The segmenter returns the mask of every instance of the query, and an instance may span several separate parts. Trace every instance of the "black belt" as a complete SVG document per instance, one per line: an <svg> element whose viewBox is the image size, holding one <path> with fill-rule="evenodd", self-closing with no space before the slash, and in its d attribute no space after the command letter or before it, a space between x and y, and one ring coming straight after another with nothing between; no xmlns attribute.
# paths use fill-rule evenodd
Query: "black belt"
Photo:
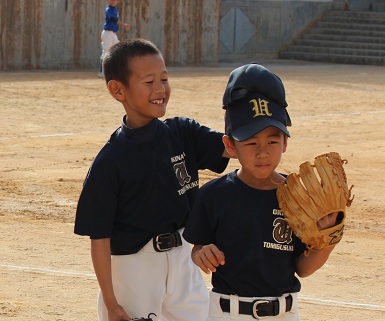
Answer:
<svg viewBox="0 0 385 321"><path fill-rule="evenodd" d="M277 316L279 313L279 299L273 300L257 300L250 302L239 301L239 313L252 316L256 319L263 317L272 316ZM230 299L220 298L220 305L223 312L230 312ZM286 306L285 311L286 312L290 311L292 307L293 299L291 295L285 297Z"/></svg>
<svg viewBox="0 0 385 321"><path fill-rule="evenodd" d="M182 245L182 241L180 233L177 230L176 232L170 233L164 233L157 236L153 237L153 244L155 251L160 252L162 252L170 250L175 247L181 246Z"/></svg>

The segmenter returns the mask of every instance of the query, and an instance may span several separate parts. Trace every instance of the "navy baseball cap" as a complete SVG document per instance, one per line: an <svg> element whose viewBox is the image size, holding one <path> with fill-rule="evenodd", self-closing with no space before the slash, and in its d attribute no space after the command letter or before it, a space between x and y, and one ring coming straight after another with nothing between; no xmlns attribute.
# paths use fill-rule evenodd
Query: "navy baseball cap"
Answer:
<svg viewBox="0 0 385 321"><path fill-rule="evenodd" d="M226 135L231 135L236 141L243 141L248 139L268 127L274 127L282 131L285 135L290 136L287 126L291 126L291 121L286 109L287 105L285 98L285 90L281 79L276 75L261 65L255 63L251 63L235 69L230 73L230 77L223 97L223 107L226 111L225 118L225 131Z"/></svg>

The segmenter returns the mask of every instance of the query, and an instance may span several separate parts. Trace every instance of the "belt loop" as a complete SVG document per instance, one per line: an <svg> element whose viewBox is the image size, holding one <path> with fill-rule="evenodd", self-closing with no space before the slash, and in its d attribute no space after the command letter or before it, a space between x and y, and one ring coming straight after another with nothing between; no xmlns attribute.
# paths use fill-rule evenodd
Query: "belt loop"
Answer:
<svg viewBox="0 0 385 321"><path fill-rule="evenodd" d="M239 319L239 300L237 295L230 295L230 319Z"/></svg>
<svg viewBox="0 0 385 321"><path fill-rule="evenodd" d="M294 312L292 311L297 311L298 309L298 294L296 291L295 293L291 293L292 299L292 306L290 310L290 311Z"/></svg>
<svg viewBox="0 0 385 321"><path fill-rule="evenodd" d="M285 296L281 296L277 298L279 302L279 309L278 314L279 316L283 315L286 311L286 298Z"/></svg>

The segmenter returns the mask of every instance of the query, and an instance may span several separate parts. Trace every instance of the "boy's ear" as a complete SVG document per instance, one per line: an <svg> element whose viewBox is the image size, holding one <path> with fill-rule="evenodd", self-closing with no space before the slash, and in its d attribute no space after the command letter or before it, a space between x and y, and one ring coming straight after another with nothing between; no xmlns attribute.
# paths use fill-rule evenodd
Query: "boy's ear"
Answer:
<svg viewBox="0 0 385 321"><path fill-rule="evenodd" d="M115 80L110 80L107 85L108 89L110 93L116 100L120 101L120 102L124 100L125 97L124 96L122 92L122 87L121 83Z"/></svg>
<svg viewBox="0 0 385 321"><path fill-rule="evenodd" d="M283 146L282 153L285 153L287 148L288 142L288 136L284 135L284 141Z"/></svg>
<svg viewBox="0 0 385 321"><path fill-rule="evenodd" d="M224 145L226 150L230 157L231 158L237 158L236 152L235 149L233 140L228 136L226 135L224 135L222 139Z"/></svg>

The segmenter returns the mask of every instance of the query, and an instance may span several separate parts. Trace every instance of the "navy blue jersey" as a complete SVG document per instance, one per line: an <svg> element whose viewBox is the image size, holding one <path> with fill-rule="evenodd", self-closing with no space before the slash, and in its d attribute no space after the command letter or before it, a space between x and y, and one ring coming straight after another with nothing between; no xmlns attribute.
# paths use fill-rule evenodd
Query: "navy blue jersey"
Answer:
<svg viewBox="0 0 385 321"><path fill-rule="evenodd" d="M116 32L119 30L119 26L117 23L119 20L119 16L118 9L109 5L106 7L105 14L105 21L103 29L111 31Z"/></svg>
<svg viewBox="0 0 385 321"><path fill-rule="evenodd" d="M225 254L225 265L219 266L212 276L213 291L224 294L236 294L240 296L249 297L281 296L285 293L296 292L300 291L300 282L295 276L295 259L307 248L293 233L280 211L276 195L276 190L257 190L241 182L235 171L205 184L201 189L183 235L189 243L204 245L213 243Z"/></svg>
<svg viewBox="0 0 385 321"><path fill-rule="evenodd" d="M111 135L110 139L97 155L87 175L78 203L75 224L75 234L88 235L93 239L111 238L111 254L119 255L136 253L154 236L162 233L173 232L184 227L199 187L198 170L207 169L220 173L227 167L228 159L221 156L224 150L222 139L223 134L200 125L195 120L184 118L174 118L161 121L155 118L149 125L136 129L129 129L124 125Z"/></svg>

